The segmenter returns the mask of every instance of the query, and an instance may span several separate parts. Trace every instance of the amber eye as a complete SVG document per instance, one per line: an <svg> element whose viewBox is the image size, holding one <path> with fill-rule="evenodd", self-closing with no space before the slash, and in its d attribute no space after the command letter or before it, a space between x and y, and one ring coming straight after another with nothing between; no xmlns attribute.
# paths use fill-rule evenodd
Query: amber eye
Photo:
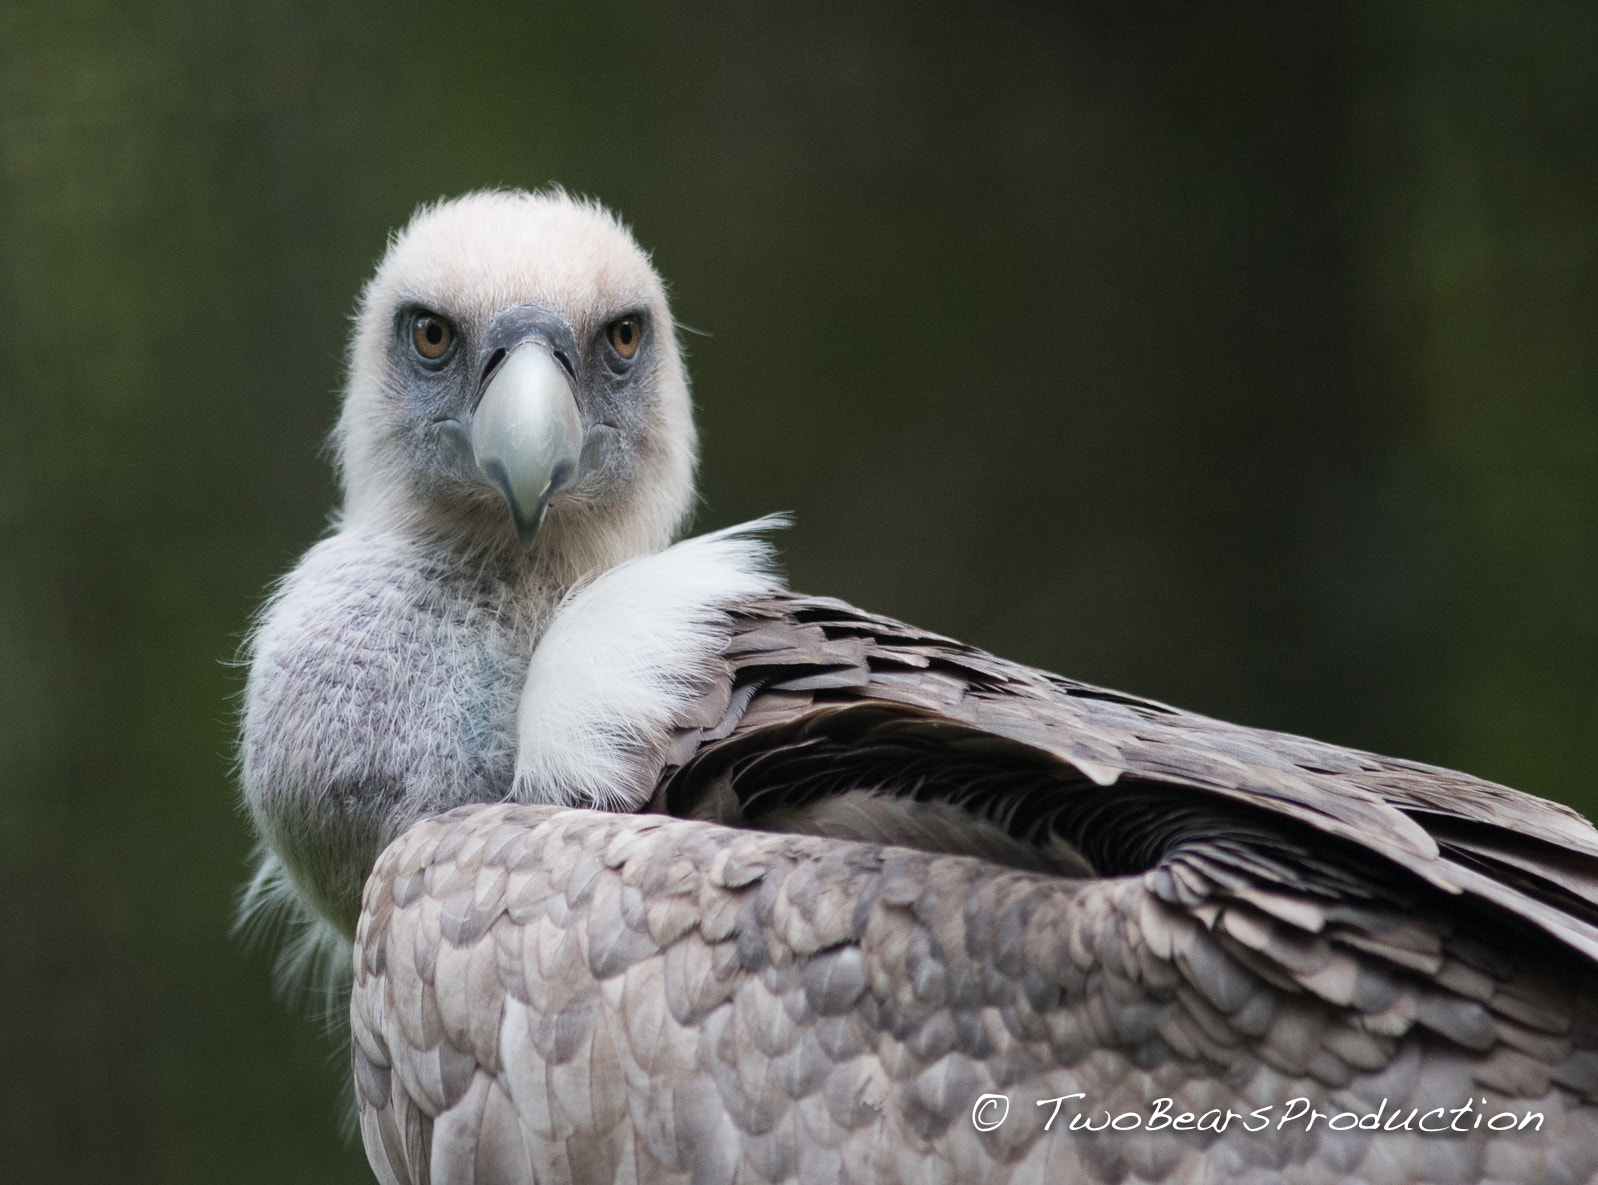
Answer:
<svg viewBox="0 0 1598 1185"><path fill-rule="evenodd" d="M412 332L414 347L422 357L431 361L440 359L451 347L454 334L452 326L444 319L432 314L421 314L414 319Z"/></svg>
<svg viewBox="0 0 1598 1185"><path fill-rule="evenodd" d="M630 360L636 355L641 343L641 323L639 318L630 316L621 318L611 324L608 328L609 341L619 356L625 360Z"/></svg>

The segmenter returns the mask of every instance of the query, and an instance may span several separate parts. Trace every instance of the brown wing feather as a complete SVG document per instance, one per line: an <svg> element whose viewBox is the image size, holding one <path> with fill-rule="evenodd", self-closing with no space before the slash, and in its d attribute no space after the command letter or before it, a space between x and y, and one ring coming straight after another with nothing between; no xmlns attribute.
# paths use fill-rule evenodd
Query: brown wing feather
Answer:
<svg viewBox="0 0 1598 1185"><path fill-rule="evenodd" d="M1316 880L1335 894L1339 865L1351 862L1398 899L1441 894L1519 918L1589 958L1598 959L1598 831L1569 808L1456 772L1228 723L1048 674L832 600L784 594L742 607L726 657L731 694L719 723L684 730L676 750L681 764L664 779L652 806L670 813L766 827L774 810L863 787L926 799L952 798L1017 834L1075 845L1104 872L1153 867L1195 836L1218 826L1231 837L1209 859L1247 867L1254 878ZM1268 855L1286 842L1294 853Z"/></svg>

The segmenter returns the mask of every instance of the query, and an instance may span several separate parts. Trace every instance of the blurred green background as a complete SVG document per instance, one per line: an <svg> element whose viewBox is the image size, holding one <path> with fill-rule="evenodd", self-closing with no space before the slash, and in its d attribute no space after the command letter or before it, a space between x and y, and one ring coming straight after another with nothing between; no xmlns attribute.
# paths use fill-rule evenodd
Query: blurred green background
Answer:
<svg viewBox="0 0 1598 1185"><path fill-rule="evenodd" d="M227 933L250 842L230 778L235 649L264 588L318 535L334 496L320 445L333 417L347 315L389 232L421 201L483 185L563 183L622 210L669 279L688 338L704 440L702 528L789 508L799 523L783 542L795 586L840 595L1031 662L1226 717L1443 763L1598 811L1598 5L1504 0L1291 5L1065 4L961 10L933 4L784 8L156 2L0 0L0 894L0 1181L366 1181L363 1155L338 1135L344 1054L269 990L269 959Z"/></svg>

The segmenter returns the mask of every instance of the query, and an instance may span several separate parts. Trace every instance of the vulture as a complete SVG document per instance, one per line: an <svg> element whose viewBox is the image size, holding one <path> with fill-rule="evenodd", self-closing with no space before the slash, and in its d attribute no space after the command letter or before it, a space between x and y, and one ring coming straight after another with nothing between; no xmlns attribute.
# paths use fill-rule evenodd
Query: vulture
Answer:
<svg viewBox="0 0 1598 1185"><path fill-rule="evenodd" d="M275 588L250 635L240 754L242 792L262 845L245 908L295 918L298 956L343 969L358 1127L375 1176L386 1184L718 1185L1132 1182L1581 1182L1598 1180L1598 832L1571 809L1457 772L1227 723L1027 667L840 601L788 591L772 573L766 521L673 543L692 505L697 447L687 379L663 285L626 228L603 207L565 194L489 191L422 208L390 244L358 307L334 445L343 498L329 531Z"/></svg>

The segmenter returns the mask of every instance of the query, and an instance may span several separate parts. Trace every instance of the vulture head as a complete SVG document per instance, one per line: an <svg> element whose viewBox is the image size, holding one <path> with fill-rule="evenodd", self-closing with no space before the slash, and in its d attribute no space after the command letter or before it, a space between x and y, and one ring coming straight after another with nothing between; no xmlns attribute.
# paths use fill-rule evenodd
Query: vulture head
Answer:
<svg viewBox="0 0 1598 1185"><path fill-rule="evenodd" d="M357 528L419 530L473 550L525 556L561 583L666 545L692 503L696 444L688 388L662 283L627 230L603 207L556 193L493 192L425 207L393 241L362 298L351 350L349 381L335 437L345 491L344 523Z"/></svg>

